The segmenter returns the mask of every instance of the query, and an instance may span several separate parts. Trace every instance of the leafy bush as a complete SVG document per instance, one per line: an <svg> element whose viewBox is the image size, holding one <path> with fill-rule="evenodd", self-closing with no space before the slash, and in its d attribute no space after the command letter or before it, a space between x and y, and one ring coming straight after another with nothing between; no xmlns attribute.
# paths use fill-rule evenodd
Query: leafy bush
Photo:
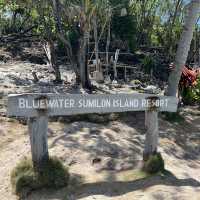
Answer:
<svg viewBox="0 0 200 200"><path fill-rule="evenodd" d="M144 171L150 174L153 174L164 171L164 161L160 153L156 153L155 155L151 155L148 159L148 160L144 162L143 168L143 172Z"/></svg>
<svg viewBox="0 0 200 200"><path fill-rule="evenodd" d="M11 182L13 189L13 190L16 194L20 195L24 192L28 192L34 190L44 188L46 187L55 189L63 187L67 185L69 180L69 175L68 171L63 165L59 159L54 157L55 158L50 158L43 166L41 172L36 173L34 170L31 159L23 159L14 169L11 174Z"/></svg>
<svg viewBox="0 0 200 200"><path fill-rule="evenodd" d="M151 70L155 69L156 65L156 63L153 57L149 56L146 56L142 61L142 67L145 73L150 74L151 72Z"/></svg>
<svg viewBox="0 0 200 200"><path fill-rule="evenodd" d="M200 102L200 77L199 79L198 77L197 82L195 86L182 87L181 93L183 102L184 104L189 105L197 103L199 104Z"/></svg>
<svg viewBox="0 0 200 200"><path fill-rule="evenodd" d="M135 17L130 15L124 16L114 15L112 19L112 30L116 38L123 40L121 41L126 41L128 42L128 46L131 52L134 52L136 45L136 24Z"/></svg>

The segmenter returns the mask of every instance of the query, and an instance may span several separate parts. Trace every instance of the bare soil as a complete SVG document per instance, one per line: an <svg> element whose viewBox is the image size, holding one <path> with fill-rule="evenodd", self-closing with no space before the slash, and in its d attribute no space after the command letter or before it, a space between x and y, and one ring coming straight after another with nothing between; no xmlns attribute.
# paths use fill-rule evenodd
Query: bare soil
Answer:
<svg viewBox="0 0 200 200"><path fill-rule="evenodd" d="M97 123L99 117L91 116L91 120L84 121L84 117L77 118L72 121L67 117L63 119L53 120L49 123L49 150L51 156L58 156L64 163L68 167L71 174L71 179L68 187L55 191L46 189L31 192L25 199L28 200L140 200L200 200L200 112L198 108L184 108L182 113L184 120L178 123L165 121L160 115L160 131L159 150L164 158L168 172L165 176L160 174L153 176L148 176L140 171L142 163L142 154L145 136L144 117L144 113L125 113L114 120L101 123ZM71 71L66 66L62 66L62 75L65 82L62 86L56 86L52 84L53 74L49 73L50 68L46 65L34 64L27 62L9 61L13 55L5 55L8 61L0 63L0 169L0 200L16 200L17 198L12 192L10 181L10 174L12 170L22 158L30 156L30 150L29 137L27 131L26 121L20 120L9 119L5 117L6 105L6 98L9 93L38 92L42 91L59 93L60 92L71 92L71 87L74 77ZM34 84L31 74L32 70L36 71L40 79L40 83Z"/></svg>
<svg viewBox="0 0 200 200"><path fill-rule="evenodd" d="M200 116L196 115L192 109L192 115L188 111L183 113L185 121L177 123L170 123L160 118L160 133L159 150L162 154L166 163L166 169L170 172L166 175L147 176L138 170L141 166L142 151L144 142L144 136L145 130L143 126L144 121L144 117L142 113L130 113L125 116L120 116L118 120L100 124L82 121L65 123L59 122L50 122L49 127L49 145L50 155L59 157L69 169L72 175L70 186L57 191L48 190L34 191L25 198L28 200L76 200L93 200L91 199L105 200L109 199L132 200L157 200L161 199L172 200L186 200L190 199L195 200L200 200L200 175L199 171L200 165ZM1 118L0 140L0 199L4 200L14 200L18 198L12 194L10 182L10 173L13 168L23 157L30 156L30 151L29 138L27 132L27 126L21 124L17 121L5 118Z"/></svg>

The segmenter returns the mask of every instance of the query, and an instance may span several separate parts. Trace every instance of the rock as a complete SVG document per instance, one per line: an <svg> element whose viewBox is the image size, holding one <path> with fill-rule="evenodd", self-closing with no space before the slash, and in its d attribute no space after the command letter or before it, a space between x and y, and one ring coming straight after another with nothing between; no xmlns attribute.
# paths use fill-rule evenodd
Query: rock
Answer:
<svg viewBox="0 0 200 200"><path fill-rule="evenodd" d="M159 94L161 92L160 88L157 87L152 85L150 85L145 88L144 89L145 93L154 94Z"/></svg>
<svg viewBox="0 0 200 200"><path fill-rule="evenodd" d="M142 85L141 81L140 81L136 79L137 80L134 80L130 81L130 85Z"/></svg>
<svg viewBox="0 0 200 200"><path fill-rule="evenodd" d="M112 83L113 86L117 85L119 83L115 80L113 80Z"/></svg>
<svg viewBox="0 0 200 200"><path fill-rule="evenodd" d="M139 80L134 80L130 81L130 87L133 89L137 89L141 88L142 84Z"/></svg>

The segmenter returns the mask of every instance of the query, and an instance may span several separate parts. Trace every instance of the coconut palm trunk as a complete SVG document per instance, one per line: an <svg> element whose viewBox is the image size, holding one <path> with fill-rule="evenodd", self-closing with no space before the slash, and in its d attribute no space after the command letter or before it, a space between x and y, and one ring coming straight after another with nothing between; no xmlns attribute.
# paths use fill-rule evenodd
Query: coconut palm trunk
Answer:
<svg viewBox="0 0 200 200"><path fill-rule="evenodd" d="M185 26L184 24L183 30L178 46L178 48L175 60L175 68L171 73L168 80L168 84L167 95L172 96L178 96L178 85L181 77L182 71L183 68L187 60L188 54L193 36L194 28L196 22L199 16L200 12L200 0L192 0L188 7L188 10L185 21Z"/></svg>

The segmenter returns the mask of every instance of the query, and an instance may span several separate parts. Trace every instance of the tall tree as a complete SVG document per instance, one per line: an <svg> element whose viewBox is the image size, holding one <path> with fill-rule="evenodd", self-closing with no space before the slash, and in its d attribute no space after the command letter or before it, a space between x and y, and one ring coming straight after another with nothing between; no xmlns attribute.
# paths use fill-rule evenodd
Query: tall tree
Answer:
<svg viewBox="0 0 200 200"><path fill-rule="evenodd" d="M55 21L57 25L57 34L59 38L64 44L68 50L68 56L74 65L78 75L80 76L80 80L81 84L84 88L91 88L91 83L89 78L88 59L88 42L91 29L93 19L97 16L99 18L98 14L100 9L103 10L102 7L103 5L105 7L107 0L97 0L93 1L91 0L67 1L64 3L59 0L51 0L51 4L53 8ZM65 27L68 22L68 33L65 33L63 27L65 23ZM73 38L67 37L69 32L70 32ZM99 48L96 46L96 50ZM96 30L98 28L96 25ZM96 40L98 39L96 35ZM98 44L98 41L95 42ZM61 19L63 19L63 23ZM75 40L74 39L75 36Z"/></svg>
<svg viewBox="0 0 200 200"><path fill-rule="evenodd" d="M183 31L178 45L178 49L176 54L175 63L174 61L175 68L171 73L169 77L168 84L167 95L172 96L177 96L178 86L182 72L182 70L187 60L188 54L193 36L194 28L195 25L200 13L200 0L192 0L188 7L188 10L186 15L185 24L183 28Z"/></svg>
<svg viewBox="0 0 200 200"><path fill-rule="evenodd" d="M60 72L55 49L54 41L54 37L55 35L53 31L54 29L54 22L53 19L52 21L51 10L47 1L43 1L41 2L36 4L36 7L37 11L38 11L40 24L44 25L43 26L43 32L42 30L40 35L45 42L44 47L46 55L49 61L49 63L51 67L54 71L55 77L55 83L60 83L62 82L61 78L61 74Z"/></svg>

